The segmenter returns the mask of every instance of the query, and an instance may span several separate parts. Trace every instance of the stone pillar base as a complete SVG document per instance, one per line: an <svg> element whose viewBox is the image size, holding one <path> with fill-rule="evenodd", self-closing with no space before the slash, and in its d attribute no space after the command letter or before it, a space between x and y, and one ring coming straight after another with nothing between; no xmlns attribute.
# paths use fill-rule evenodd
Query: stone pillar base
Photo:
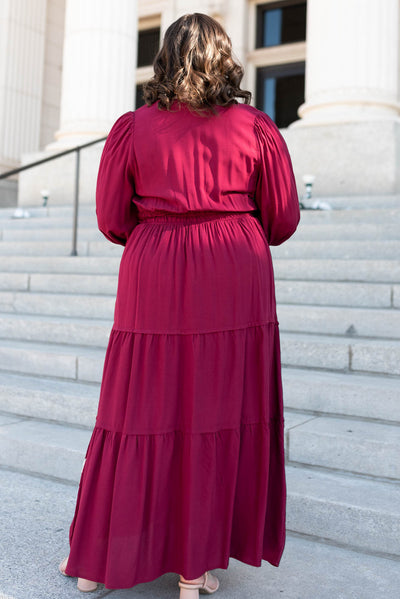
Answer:
<svg viewBox="0 0 400 599"><path fill-rule="evenodd" d="M302 177L307 174L314 175L313 196L327 196L370 195L394 194L400 192L400 120L377 121L310 125L298 121L287 129L282 131L291 154L300 196L304 193L305 189Z"/></svg>
<svg viewBox="0 0 400 599"><path fill-rule="evenodd" d="M0 180L0 208L12 207L17 205L17 195L18 185L16 180L7 180Z"/></svg>
<svg viewBox="0 0 400 599"><path fill-rule="evenodd" d="M48 206L73 204L75 189L75 176L76 154L75 152L20 173L19 177L18 206L41 206L43 201L40 191L46 188L49 192ZM96 145L80 150L80 185L79 192L80 204L95 203L95 196L97 176L101 155L105 142L100 142ZM31 153L23 155L22 164L26 164L46 157L57 152L44 151L46 152Z"/></svg>

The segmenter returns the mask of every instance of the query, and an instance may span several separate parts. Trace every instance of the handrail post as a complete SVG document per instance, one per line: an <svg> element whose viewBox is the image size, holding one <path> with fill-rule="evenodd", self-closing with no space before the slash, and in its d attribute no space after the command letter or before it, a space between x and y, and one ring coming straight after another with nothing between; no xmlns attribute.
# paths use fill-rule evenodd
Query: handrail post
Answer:
<svg viewBox="0 0 400 599"><path fill-rule="evenodd" d="M80 166L80 150L78 147L76 150L76 157L75 180L75 195L74 200L73 223L73 236L72 245L71 256L77 256L77 237L78 219L79 197L79 188Z"/></svg>

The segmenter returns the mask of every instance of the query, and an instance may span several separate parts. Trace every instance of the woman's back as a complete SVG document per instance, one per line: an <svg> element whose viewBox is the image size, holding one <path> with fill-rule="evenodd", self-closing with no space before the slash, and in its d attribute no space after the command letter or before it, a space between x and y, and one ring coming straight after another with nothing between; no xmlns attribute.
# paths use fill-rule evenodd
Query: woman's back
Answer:
<svg viewBox="0 0 400 599"><path fill-rule="evenodd" d="M135 184L136 194L141 198L135 198L135 203L149 204L148 198L158 198L153 207L169 211L184 212L191 210L251 210L255 208L253 200L257 176L256 166L259 158L259 150L254 125L258 111L248 106L240 104L229 107L216 107L218 115L204 116L193 113L184 104L170 112L161 110L155 104L151 107L145 106L135 111L134 124Z"/></svg>
<svg viewBox="0 0 400 599"><path fill-rule="evenodd" d="M288 150L279 130L266 114L248 105L238 104L227 107L215 106L216 114L196 114L185 105L175 102L170 110L160 110L157 103L122 115L114 125L107 140L99 170L97 195L99 228L112 240L125 244L130 232L142 215L165 213L209 212L243 212L258 211L269 243L273 245L281 243L291 235L297 226L299 215L296 187ZM125 204L125 211L116 212L117 203ZM129 207L132 200L137 210L136 215ZM132 224L129 228L128 210Z"/></svg>

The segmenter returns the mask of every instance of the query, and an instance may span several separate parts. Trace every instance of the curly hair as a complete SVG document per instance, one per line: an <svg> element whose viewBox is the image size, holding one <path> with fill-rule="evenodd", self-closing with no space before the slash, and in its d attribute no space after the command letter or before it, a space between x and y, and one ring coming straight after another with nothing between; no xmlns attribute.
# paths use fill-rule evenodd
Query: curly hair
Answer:
<svg viewBox="0 0 400 599"><path fill-rule="evenodd" d="M227 106L238 103L236 98L243 98L246 104L250 104L251 92L240 89L240 85L244 72L242 66L232 59L232 46L231 41L224 29L214 18L201 13L185 14L170 25L165 34L163 43L153 62L154 76L143 87L143 96L146 104L151 105L158 101L158 108L169 110L174 100L185 103L195 112L212 111L215 105Z"/></svg>

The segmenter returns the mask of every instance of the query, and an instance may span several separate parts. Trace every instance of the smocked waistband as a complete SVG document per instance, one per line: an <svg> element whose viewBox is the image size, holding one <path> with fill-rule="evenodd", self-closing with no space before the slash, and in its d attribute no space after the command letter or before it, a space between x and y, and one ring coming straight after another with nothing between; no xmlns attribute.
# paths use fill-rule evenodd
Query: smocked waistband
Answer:
<svg viewBox="0 0 400 599"><path fill-rule="evenodd" d="M195 223L199 223L217 219L223 219L240 218L249 215L253 215L256 211L196 211L181 213L162 213L156 214L152 212L145 213L140 211L138 215L138 223L151 223L155 224L172 223L184 224Z"/></svg>

